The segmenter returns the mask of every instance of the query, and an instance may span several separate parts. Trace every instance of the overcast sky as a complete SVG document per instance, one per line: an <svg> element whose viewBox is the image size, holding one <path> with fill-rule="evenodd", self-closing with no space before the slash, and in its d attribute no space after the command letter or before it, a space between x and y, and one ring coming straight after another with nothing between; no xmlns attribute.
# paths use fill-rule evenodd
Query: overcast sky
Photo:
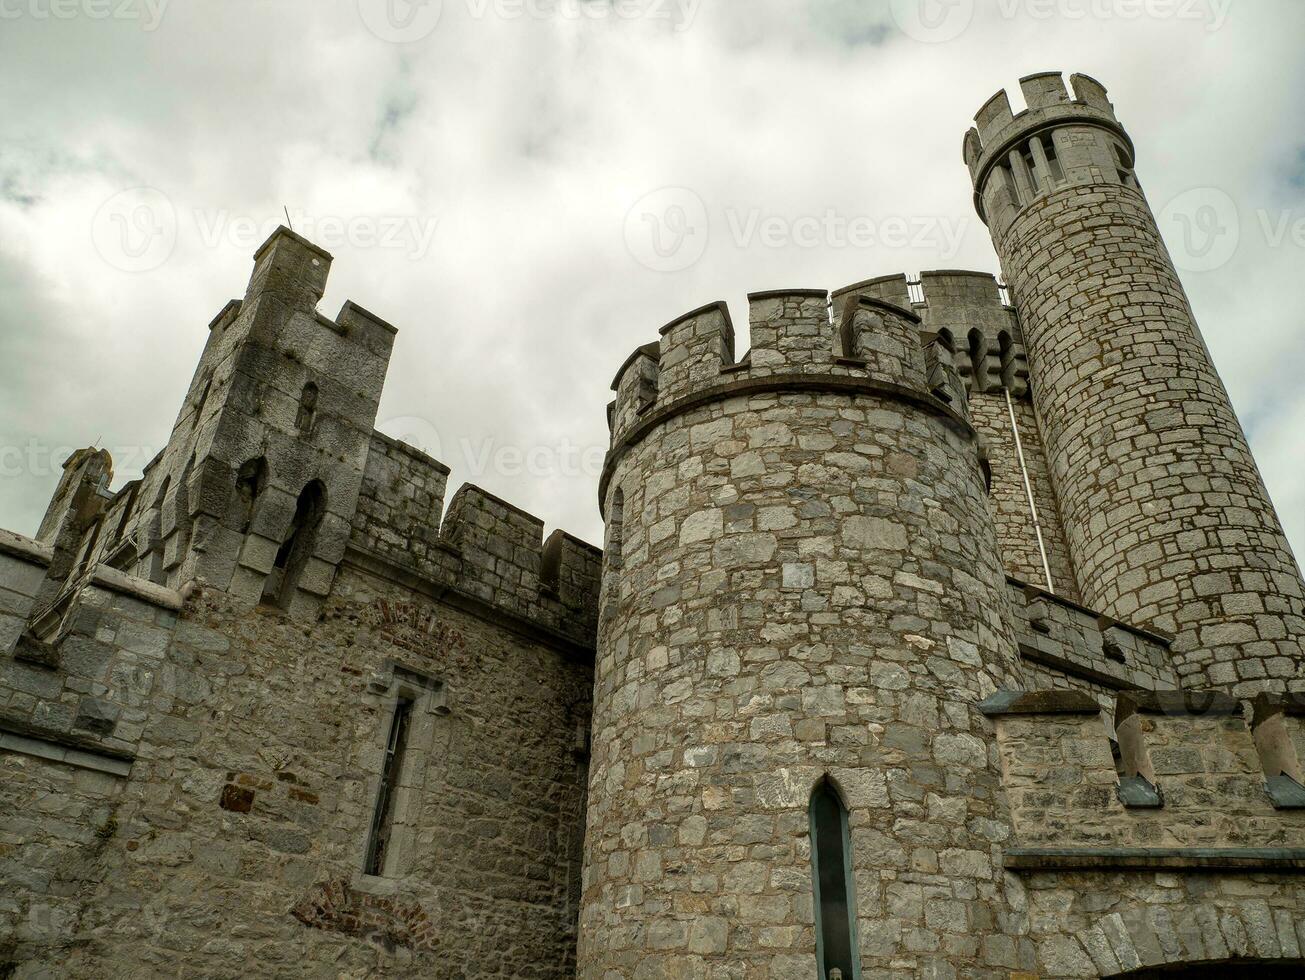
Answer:
<svg viewBox="0 0 1305 980"><path fill-rule="evenodd" d="M874 275L937 268L998 269L986 230L975 216L959 146L975 111L997 89L1039 70L1083 71L1103 81L1138 146L1138 172L1180 264L1194 307L1299 556L1305 547L1305 386L1305 55L1305 4L1297 0L591 0L426 0L0 0L0 508L0 526L33 533L69 448L96 442L114 453L117 486L132 478L166 440L213 315L246 287L253 251L289 209L296 227L336 256L323 312L352 299L400 329L377 427L422 446L452 466L454 484L470 480L591 541L601 541L595 496L610 379L625 356L682 311L725 298L744 334L746 292L783 287L837 287Z"/></svg>

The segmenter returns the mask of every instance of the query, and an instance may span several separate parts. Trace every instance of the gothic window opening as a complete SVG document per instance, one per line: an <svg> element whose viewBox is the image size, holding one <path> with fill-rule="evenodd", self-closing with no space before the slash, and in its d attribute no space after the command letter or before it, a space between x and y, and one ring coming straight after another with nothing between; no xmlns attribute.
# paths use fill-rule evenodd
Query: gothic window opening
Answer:
<svg viewBox="0 0 1305 980"><path fill-rule="evenodd" d="M310 381L304 386L301 396L297 419L297 428L300 433L305 435L311 433L315 420L318 398L318 386Z"/></svg>
<svg viewBox="0 0 1305 980"><path fill-rule="evenodd" d="M300 494L289 530L275 557L273 567L266 578L262 598L263 602L284 609L288 608L300 578L313 551L317 532L325 511L325 491L321 482L315 480L308 484Z"/></svg>
<svg viewBox="0 0 1305 980"><path fill-rule="evenodd" d="M850 839L847 810L837 789L826 776L817 784L810 798L809 813L816 923L818 980L860 980L860 968L856 935L856 908L853 883Z"/></svg>
<svg viewBox="0 0 1305 980"><path fill-rule="evenodd" d="M392 716L382 767L382 771L367 848L364 871L368 875L379 876L384 874L388 849L393 833L395 821L395 802L412 720L414 701L407 697L399 697Z"/></svg>

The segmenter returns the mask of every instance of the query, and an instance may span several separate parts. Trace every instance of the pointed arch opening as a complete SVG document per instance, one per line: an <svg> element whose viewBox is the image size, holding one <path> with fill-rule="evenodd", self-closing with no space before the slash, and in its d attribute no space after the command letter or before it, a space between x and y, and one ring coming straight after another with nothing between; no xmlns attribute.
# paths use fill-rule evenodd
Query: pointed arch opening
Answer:
<svg viewBox="0 0 1305 980"><path fill-rule="evenodd" d="M809 813L819 980L859 980L861 975L856 932L856 907L847 806L835 783L827 774L815 786L810 796Z"/></svg>
<svg viewBox="0 0 1305 980"><path fill-rule="evenodd" d="M261 602L288 610L299 580L313 552L317 533L326 509L325 487L320 480L314 480L305 486L298 499L295 512L286 536L276 555L273 566L265 581Z"/></svg>

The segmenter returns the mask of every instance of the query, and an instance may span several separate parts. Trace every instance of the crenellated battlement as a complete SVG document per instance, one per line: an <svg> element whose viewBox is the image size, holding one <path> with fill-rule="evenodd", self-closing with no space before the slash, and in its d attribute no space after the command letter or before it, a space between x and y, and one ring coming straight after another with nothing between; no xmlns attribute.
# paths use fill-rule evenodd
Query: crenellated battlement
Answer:
<svg viewBox="0 0 1305 980"><path fill-rule="evenodd" d="M870 296L910 309L918 318L924 346L938 339L950 356L950 361L970 394L1000 393L1005 387L1015 397L1025 396L1028 386L1028 365L1016 312L1004 299L1001 286L992 274L965 270L924 271L915 282L904 275L878 277L845 287L833 293L832 301L836 318L851 297Z"/></svg>
<svg viewBox="0 0 1305 980"><path fill-rule="evenodd" d="M878 391L912 398L968 429L965 387L955 372L950 349L941 358L930 348L938 337L923 330L918 312L880 296L839 291L833 304L829 292L821 289L791 289L749 294L750 348L738 361L734 359L735 332L727 303L717 302L691 312L662 327L660 342L639 347L626 359L611 386L616 395L608 414L614 448L662 412L671 411L685 400L728 395L733 391L772 389L812 390L824 386L850 391Z"/></svg>
<svg viewBox="0 0 1305 980"><path fill-rule="evenodd" d="M968 131L964 140L963 158L975 179L997 155L1006 153L1014 141L1037 130L1067 125L1098 125L1110 129L1127 142L1128 138L1119 122L1104 86L1090 76L1079 74L1072 75L1073 99L1067 89L1061 71L1035 73L1020 79L1020 87L1027 109L1017 114L1013 113L1009 94L1004 90L997 91L980 109L975 117L975 126Z"/></svg>
<svg viewBox="0 0 1305 980"><path fill-rule="evenodd" d="M1114 709L1114 749L1100 705L1087 694L1074 691L1000 692L982 703L979 709L995 721L1003 782L1011 807L1015 849L1032 847L1138 849L1171 848L1259 849L1305 847L1305 803L1270 787L1270 778L1299 772L1299 750L1305 746L1305 719L1296 699L1248 718L1241 702L1219 692L1121 692ZM1257 749L1255 730L1271 723L1278 725L1278 756Z"/></svg>
<svg viewBox="0 0 1305 980"><path fill-rule="evenodd" d="M422 580L451 596L470 601L585 647L594 640L601 550L559 529L544 538L544 521L472 484L457 489L444 512L449 467L400 441L374 431L349 543L350 554L361 564L372 565L379 558L392 572Z"/></svg>
<svg viewBox="0 0 1305 980"><path fill-rule="evenodd" d="M1168 638L1115 620L1022 581L1007 578L1008 593L1014 618L1013 628L1022 658L1063 675L1111 690L1139 689L1143 690L1172 689L1180 686L1170 655Z"/></svg>
<svg viewBox="0 0 1305 980"><path fill-rule="evenodd" d="M1074 94L1072 100L1060 72L1045 72L1027 76L1019 82L1028 108L1014 115L1008 94L999 90L979 111L963 142L963 156L974 182L976 211L1000 239L1015 216L1033 202L1064 187L1112 182L1137 188L1133 172L1135 153L1132 142L1116 116L1104 86L1087 75L1075 74L1071 78Z"/></svg>

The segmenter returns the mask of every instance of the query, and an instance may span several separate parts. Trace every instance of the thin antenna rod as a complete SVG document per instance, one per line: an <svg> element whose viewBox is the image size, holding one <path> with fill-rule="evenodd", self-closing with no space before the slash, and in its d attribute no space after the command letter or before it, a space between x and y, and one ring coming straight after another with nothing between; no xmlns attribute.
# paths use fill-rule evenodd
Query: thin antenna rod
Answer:
<svg viewBox="0 0 1305 980"><path fill-rule="evenodd" d="M292 231L294 231L292 221L291 221L287 206L283 205L283 210L284 210L287 222L287 227Z"/></svg>

